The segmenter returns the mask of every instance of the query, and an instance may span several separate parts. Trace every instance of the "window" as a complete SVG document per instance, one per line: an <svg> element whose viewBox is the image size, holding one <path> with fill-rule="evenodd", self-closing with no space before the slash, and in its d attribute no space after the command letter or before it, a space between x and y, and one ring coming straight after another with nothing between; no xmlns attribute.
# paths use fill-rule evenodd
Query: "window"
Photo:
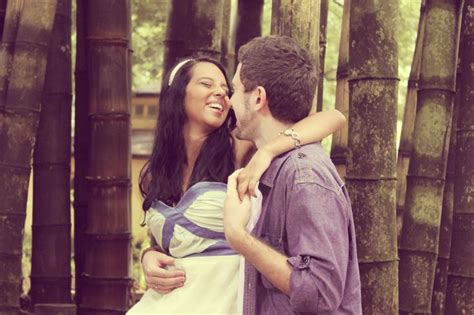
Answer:
<svg viewBox="0 0 474 315"><path fill-rule="evenodd" d="M140 105L142 104L138 105L135 105L135 116L143 116L144 112L144 105Z"/></svg>
<svg viewBox="0 0 474 315"><path fill-rule="evenodd" d="M155 105L149 105L148 108L148 113L147 113L149 117L156 117L157 113L157 106Z"/></svg>

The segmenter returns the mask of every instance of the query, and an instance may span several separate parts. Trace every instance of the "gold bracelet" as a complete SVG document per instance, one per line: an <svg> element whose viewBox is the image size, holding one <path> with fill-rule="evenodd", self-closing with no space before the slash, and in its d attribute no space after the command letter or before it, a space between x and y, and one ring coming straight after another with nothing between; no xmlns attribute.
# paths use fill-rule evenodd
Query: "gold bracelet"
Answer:
<svg viewBox="0 0 474 315"><path fill-rule="evenodd" d="M301 146L301 141L300 141L298 133L291 128L289 128L285 130L280 132L279 134L285 136L290 137L294 142L295 148L300 148Z"/></svg>

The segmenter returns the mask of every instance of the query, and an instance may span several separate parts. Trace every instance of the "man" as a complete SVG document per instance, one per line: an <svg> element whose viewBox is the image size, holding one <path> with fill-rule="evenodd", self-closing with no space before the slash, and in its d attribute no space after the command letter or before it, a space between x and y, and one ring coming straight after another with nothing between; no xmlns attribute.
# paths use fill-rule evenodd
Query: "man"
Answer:
<svg viewBox="0 0 474 315"><path fill-rule="evenodd" d="M299 146L300 140L297 134L288 128L309 113L317 83L318 75L308 53L289 37L272 36L253 39L239 50L239 63L233 81L234 93L230 101L237 118L236 137L253 141L259 149L276 137L289 136L295 141L295 149L275 159L261 178L259 187L263 195L262 209L259 220L251 233L245 229L250 216L250 204L248 195L240 200L236 189L238 171L229 177L228 190L224 213L225 234L230 245L246 258L244 297L244 314L362 314L359 275L353 218L347 191L334 166L319 144Z"/></svg>

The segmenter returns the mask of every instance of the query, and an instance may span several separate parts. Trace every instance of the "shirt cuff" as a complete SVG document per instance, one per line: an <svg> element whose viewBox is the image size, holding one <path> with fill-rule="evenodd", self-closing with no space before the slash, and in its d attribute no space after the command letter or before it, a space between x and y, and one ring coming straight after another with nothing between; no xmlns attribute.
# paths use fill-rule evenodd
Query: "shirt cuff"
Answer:
<svg viewBox="0 0 474 315"><path fill-rule="evenodd" d="M305 312L318 313L319 297L319 293L313 278L311 275L310 265L312 258L309 256L299 255L288 258L287 261L292 268L293 269L290 276L290 307L296 312Z"/></svg>

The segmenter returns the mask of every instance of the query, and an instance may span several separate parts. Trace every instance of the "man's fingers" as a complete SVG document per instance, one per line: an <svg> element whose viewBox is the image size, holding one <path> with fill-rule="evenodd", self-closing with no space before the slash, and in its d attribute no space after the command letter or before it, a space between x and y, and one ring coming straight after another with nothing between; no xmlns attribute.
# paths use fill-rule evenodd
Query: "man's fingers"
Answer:
<svg viewBox="0 0 474 315"><path fill-rule="evenodd" d="M257 197L256 189L257 187L257 181L253 179L252 178L249 182L248 187L249 192L251 196L256 197Z"/></svg>
<svg viewBox="0 0 474 315"><path fill-rule="evenodd" d="M248 181L246 178L246 176L243 176L244 172L241 172L237 178L237 190L239 197L240 201L242 201L244 197L247 192L248 188Z"/></svg>
<svg viewBox="0 0 474 315"><path fill-rule="evenodd" d="M239 169L235 171L228 177L227 187L227 191L233 193L237 188L237 178L240 173L242 170L243 169Z"/></svg>

